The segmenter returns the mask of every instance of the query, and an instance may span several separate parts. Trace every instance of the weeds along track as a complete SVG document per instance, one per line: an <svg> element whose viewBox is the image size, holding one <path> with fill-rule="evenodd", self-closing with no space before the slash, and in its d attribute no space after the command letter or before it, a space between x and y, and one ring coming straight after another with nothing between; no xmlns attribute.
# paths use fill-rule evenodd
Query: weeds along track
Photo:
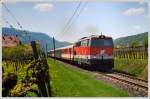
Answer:
<svg viewBox="0 0 150 99"><path fill-rule="evenodd" d="M132 76L122 73L114 71L115 72L110 73L106 73L94 70L79 68L80 66L70 63L58 60L55 60L58 62L64 64L69 65L69 67L73 67L74 69L77 68L81 70L86 71L93 73L96 78L96 79L101 80L108 83L120 88L127 91L130 95L131 96L147 97L148 95L148 81L141 79L140 79L136 77Z"/></svg>

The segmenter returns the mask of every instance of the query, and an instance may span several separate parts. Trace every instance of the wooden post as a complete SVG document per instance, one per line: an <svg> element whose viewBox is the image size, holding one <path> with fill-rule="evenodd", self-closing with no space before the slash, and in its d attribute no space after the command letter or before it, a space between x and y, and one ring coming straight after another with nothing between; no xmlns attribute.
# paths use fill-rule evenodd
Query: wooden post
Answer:
<svg viewBox="0 0 150 99"><path fill-rule="evenodd" d="M47 49L47 42L46 44L46 59L48 56L47 52L48 54Z"/></svg>
<svg viewBox="0 0 150 99"><path fill-rule="evenodd" d="M38 59L38 55L36 46L36 42L35 41L31 41L31 43L33 54L35 59Z"/></svg>
<svg viewBox="0 0 150 99"><path fill-rule="evenodd" d="M53 36L53 43L54 55L54 61L55 59L55 38Z"/></svg>

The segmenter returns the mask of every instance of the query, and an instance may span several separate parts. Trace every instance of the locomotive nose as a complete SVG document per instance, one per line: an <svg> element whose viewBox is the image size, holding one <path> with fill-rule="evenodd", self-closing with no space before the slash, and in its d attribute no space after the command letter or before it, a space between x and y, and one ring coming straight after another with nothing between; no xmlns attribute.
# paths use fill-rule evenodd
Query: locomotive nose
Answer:
<svg viewBox="0 0 150 99"><path fill-rule="evenodd" d="M105 54L105 50L103 49L101 50L100 51L100 55L104 55Z"/></svg>

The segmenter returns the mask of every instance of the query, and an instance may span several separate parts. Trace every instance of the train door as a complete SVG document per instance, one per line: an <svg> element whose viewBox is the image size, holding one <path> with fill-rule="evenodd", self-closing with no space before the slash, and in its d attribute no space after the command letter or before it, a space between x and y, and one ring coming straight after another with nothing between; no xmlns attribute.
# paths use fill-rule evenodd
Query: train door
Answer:
<svg viewBox="0 0 150 99"><path fill-rule="evenodd" d="M90 65L91 64L90 59L91 61L91 37L88 41L89 53L87 61L87 64Z"/></svg>
<svg viewBox="0 0 150 99"><path fill-rule="evenodd" d="M80 53L79 50L81 46L81 41L77 42L76 42L73 47L73 60L76 64L77 63L80 57L79 56Z"/></svg>
<svg viewBox="0 0 150 99"><path fill-rule="evenodd" d="M80 60L82 64L87 64L88 61L89 51L90 53L89 49L89 45L88 47L89 43L89 39L85 39L87 40L83 40L81 43L82 48L81 51L81 60Z"/></svg>
<svg viewBox="0 0 150 99"><path fill-rule="evenodd" d="M71 48L69 48L69 59L71 62Z"/></svg>
<svg viewBox="0 0 150 99"><path fill-rule="evenodd" d="M90 46L89 45L90 41L91 40L87 39L86 48L86 56L85 63L88 64L89 64L88 61L89 63L90 51Z"/></svg>

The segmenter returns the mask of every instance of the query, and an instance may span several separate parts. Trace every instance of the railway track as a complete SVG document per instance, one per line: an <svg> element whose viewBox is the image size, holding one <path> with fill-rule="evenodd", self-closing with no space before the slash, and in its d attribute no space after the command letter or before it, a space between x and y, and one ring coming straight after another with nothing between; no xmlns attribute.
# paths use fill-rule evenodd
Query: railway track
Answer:
<svg viewBox="0 0 150 99"><path fill-rule="evenodd" d="M120 73L116 72L112 73L107 74L109 73L103 73L97 72L101 74L98 76L96 77L100 79L101 79L110 83L114 83L113 84L118 86L122 88L123 89L127 90L128 92L133 94L133 96L148 96L148 81L143 80L135 77ZM101 75L102 77L99 76Z"/></svg>
<svg viewBox="0 0 150 99"><path fill-rule="evenodd" d="M123 78L122 74L121 76L117 74L118 75L114 74L105 74L105 76L110 77L110 78L118 80L128 84L136 86L146 91L147 89L148 91L148 83L145 83L145 81L143 82L139 81L141 82L136 82L140 80L139 79L135 79L134 77L134 79L128 78L125 76Z"/></svg>
<svg viewBox="0 0 150 99"><path fill-rule="evenodd" d="M115 74L120 77L123 77L129 79L131 81L136 82L140 85L148 87L146 86L148 86L148 82L149 81L145 80L132 76L122 73L116 72L112 72Z"/></svg>

